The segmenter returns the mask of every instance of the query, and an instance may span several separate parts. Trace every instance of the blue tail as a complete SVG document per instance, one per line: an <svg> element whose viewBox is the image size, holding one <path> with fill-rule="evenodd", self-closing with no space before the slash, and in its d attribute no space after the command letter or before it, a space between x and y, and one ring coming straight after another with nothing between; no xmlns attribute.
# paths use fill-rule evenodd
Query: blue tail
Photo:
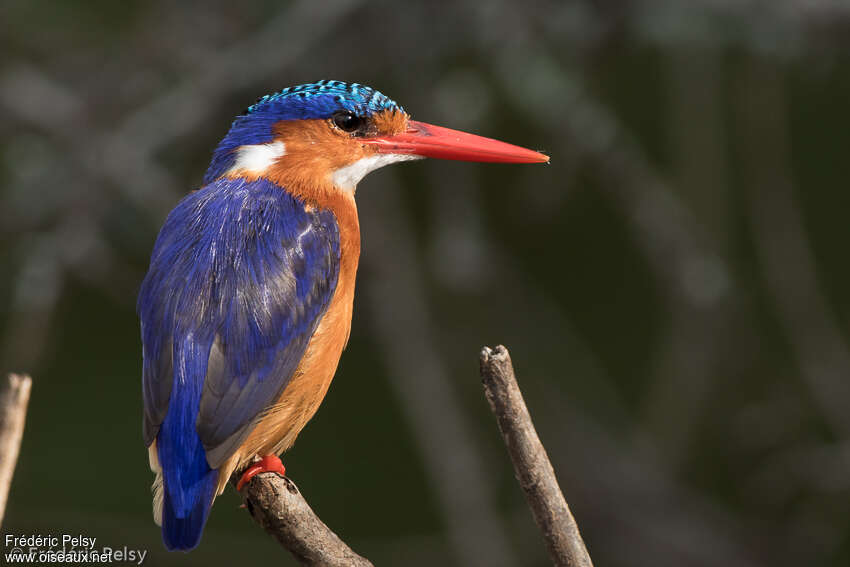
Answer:
<svg viewBox="0 0 850 567"><path fill-rule="evenodd" d="M162 535L165 546L171 551L177 550L190 551L198 545L211 507L218 481L218 471L207 469L206 473L194 484L187 489L179 487L177 491L172 490L164 478L164 491L162 523Z"/></svg>
<svg viewBox="0 0 850 567"><path fill-rule="evenodd" d="M218 482L219 472L209 467L202 444L193 427L176 427L175 421L180 423L179 411L169 412L158 435L158 453L163 476L163 492L162 533L165 546L170 550L178 550L189 551L198 545L214 498ZM177 400L172 399L172 407L179 406L180 396L176 396Z"/></svg>
<svg viewBox="0 0 850 567"><path fill-rule="evenodd" d="M200 349L189 337L175 352L178 364L168 410L157 437L157 448L163 479L162 533L165 546L170 550L188 551L198 546L216 491L219 473L209 467L203 445L195 427L200 401L203 379L186 379L186 377L203 377L206 372L206 362L209 355L209 346Z"/></svg>
<svg viewBox="0 0 850 567"><path fill-rule="evenodd" d="M207 463L206 456L197 433L190 429L189 435L183 430L176 440L171 434L168 415L158 438L158 450L163 479L162 535L165 546L170 550L188 551L198 546L215 494L218 481L218 470L211 470Z"/></svg>

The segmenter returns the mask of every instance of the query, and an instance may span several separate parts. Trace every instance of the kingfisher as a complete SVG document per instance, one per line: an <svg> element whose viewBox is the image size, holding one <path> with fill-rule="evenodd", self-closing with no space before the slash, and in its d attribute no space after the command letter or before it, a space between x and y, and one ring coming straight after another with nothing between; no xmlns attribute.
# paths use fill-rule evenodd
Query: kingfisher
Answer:
<svg viewBox="0 0 850 567"><path fill-rule="evenodd" d="M224 489L232 474L243 471L237 490L260 472L286 473L278 455L290 447L317 410L329 388L349 336L360 247L360 230L354 195L358 182L369 172L391 163L428 157L454 160L515 163L549 162L541 153L498 141L413 120L400 105L378 91L361 84L324 80L292 87L261 97L235 120L215 150L201 186L183 198L169 214L158 235L137 302L143 347L143 435L155 480L153 486L153 515L167 549L189 551L198 545L213 501Z"/></svg>

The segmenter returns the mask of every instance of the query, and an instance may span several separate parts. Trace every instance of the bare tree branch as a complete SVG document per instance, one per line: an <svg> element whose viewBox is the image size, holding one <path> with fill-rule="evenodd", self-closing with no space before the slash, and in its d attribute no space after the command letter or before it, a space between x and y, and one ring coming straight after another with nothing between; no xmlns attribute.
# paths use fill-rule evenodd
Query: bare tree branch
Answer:
<svg viewBox="0 0 850 567"><path fill-rule="evenodd" d="M9 491L22 439L26 414L31 388L31 378L25 375L9 374L0 388L0 525L2 525Z"/></svg>
<svg viewBox="0 0 850 567"><path fill-rule="evenodd" d="M537 434L517 383L509 354L504 345L493 348L483 347L480 357L480 371L486 397L495 416L512 461L516 475L537 524L544 536L551 559L556 566L583 567L592 567L592 563L573 517L561 491L547 454Z"/></svg>
<svg viewBox="0 0 850 567"><path fill-rule="evenodd" d="M592 567L592 563L579 533L578 528L555 478L554 471L544 448L537 435L516 380L507 349L501 345L492 350L486 347L481 352L481 375L486 396L498 423L513 463L515 472L537 524L544 536L549 553L555 566ZM252 518L303 564L313 566L372 566L371 562L357 554L318 518L301 494L294 482L287 478L272 474L261 474L253 478L241 491L242 499ZM236 485L240 477L239 472L231 478L231 484Z"/></svg>
<svg viewBox="0 0 850 567"><path fill-rule="evenodd" d="M254 477L242 488L241 495L244 504L254 520L269 534L274 537L303 565L335 567L372 567L372 563L355 552L321 521L308 504L293 481L275 474L264 473ZM241 475L236 473L231 479L231 483L235 486Z"/></svg>

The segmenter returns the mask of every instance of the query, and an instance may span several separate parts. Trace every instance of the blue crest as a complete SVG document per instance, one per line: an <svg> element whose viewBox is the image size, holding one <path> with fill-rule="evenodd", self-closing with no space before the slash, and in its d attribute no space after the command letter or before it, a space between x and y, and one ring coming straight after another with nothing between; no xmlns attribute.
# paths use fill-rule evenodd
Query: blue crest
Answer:
<svg viewBox="0 0 850 567"><path fill-rule="evenodd" d="M340 110L348 110L360 116L368 116L376 112L387 110L405 111L397 103L376 90L364 85L332 80L322 80L317 82L285 88L279 92L261 97L242 114L235 119L229 132L216 149L212 162L204 178L204 185L213 182L230 168L235 158L232 151L240 146L267 143L273 138L272 127L278 122L288 120L327 119Z"/></svg>
<svg viewBox="0 0 850 567"><path fill-rule="evenodd" d="M263 96L244 113L250 115L266 112L290 114L297 113L297 117L284 119L319 119L328 118L337 110L348 110L360 116L367 116L375 112L386 110L403 110L397 103L376 90L364 85L332 80L323 80L316 82L287 88L277 93Z"/></svg>

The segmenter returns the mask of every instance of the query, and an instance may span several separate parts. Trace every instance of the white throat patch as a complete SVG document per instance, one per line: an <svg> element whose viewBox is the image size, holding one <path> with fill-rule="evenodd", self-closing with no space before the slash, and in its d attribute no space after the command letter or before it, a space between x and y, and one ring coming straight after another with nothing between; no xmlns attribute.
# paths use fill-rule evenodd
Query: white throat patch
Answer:
<svg viewBox="0 0 850 567"><path fill-rule="evenodd" d="M344 190L354 192L359 181L370 172L382 167L396 162L423 159L419 156L406 154L375 154L368 157L362 158L351 164L335 170L331 175L331 181L337 187Z"/></svg>
<svg viewBox="0 0 850 567"><path fill-rule="evenodd" d="M268 167L274 164L279 157L286 155L285 144L281 141L276 141L271 143L254 145L245 145L241 146L236 150L237 156L233 165L227 172L232 173L240 171L258 174L265 173Z"/></svg>

